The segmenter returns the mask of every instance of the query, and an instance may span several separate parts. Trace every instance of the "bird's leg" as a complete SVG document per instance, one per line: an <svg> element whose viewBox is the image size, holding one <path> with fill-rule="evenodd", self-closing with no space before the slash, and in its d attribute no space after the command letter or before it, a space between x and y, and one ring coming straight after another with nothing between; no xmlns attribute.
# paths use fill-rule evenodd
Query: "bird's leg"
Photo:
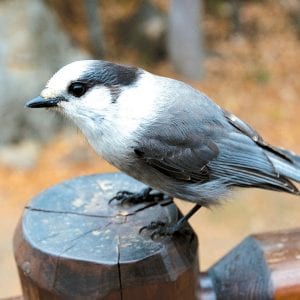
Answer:
<svg viewBox="0 0 300 300"><path fill-rule="evenodd" d="M137 204L147 202L157 202L157 203L162 201L166 202L167 201L171 202L172 198L158 191L154 190L150 187L148 187L137 193L134 193L126 191L119 191L113 198L109 200L109 204L114 201L118 201L122 206L126 201L126 203Z"/></svg>
<svg viewBox="0 0 300 300"><path fill-rule="evenodd" d="M190 217L195 213L201 208L201 205L197 204L196 204L186 215L181 218L174 224L169 224L162 222L158 221L156 222L152 222L148 225L141 228L139 232L141 233L144 230L151 230L154 232L150 235L153 240L156 236L160 236L173 235L175 232L179 232L185 225Z"/></svg>

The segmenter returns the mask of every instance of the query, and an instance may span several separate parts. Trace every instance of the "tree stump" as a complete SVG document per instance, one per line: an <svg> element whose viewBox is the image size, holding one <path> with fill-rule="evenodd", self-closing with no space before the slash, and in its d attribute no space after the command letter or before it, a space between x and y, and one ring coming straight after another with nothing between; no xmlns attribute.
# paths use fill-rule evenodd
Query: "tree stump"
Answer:
<svg viewBox="0 0 300 300"><path fill-rule="evenodd" d="M163 206L159 204L147 203L125 206L115 202L107 203L118 191L125 190L136 192L146 187L143 184L121 173L78 177L52 187L35 197L26 207L15 233L14 242L15 256L22 286L24 299L34 300L39 299L104 299L108 300L125 299L136 300L167 299L195 299L195 288L198 272L197 239L188 224L185 233L153 240L148 231L139 233L140 228L154 221L176 222L180 214L173 203Z"/></svg>

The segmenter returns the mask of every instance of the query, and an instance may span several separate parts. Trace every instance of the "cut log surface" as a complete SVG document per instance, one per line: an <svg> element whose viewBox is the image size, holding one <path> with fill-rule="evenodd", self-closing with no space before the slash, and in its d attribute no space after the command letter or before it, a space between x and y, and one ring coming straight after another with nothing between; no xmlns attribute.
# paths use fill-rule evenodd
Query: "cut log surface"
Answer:
<svg viewBox="0 0 300 300"><path fill-rule="evenodd" d="M119 191L125 190L137 192L146 187L143 184L121 173L79 177L59 184L41 193L29 203L17 228L14 240L14 250L23 290L24 299L143 299L194 299L195 283L198 271L197 250L197 239L188 224L184 234L178 234L172 237L165 237L152 240L148 231L139 232L140 228L154 221L173 223L178 219L179 213L174 204L165 205L146 203L135 205L121 205L114 200L111 204L107 203Z"/></svg>

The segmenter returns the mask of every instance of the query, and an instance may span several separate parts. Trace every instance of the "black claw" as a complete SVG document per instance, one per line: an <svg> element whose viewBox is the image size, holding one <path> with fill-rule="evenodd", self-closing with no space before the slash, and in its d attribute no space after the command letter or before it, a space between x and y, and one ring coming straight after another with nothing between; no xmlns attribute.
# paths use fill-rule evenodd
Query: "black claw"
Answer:
<svg viewBox="0 0 300 300"><path fill-rule="evenodd" d="M134 193L126 191L120 191L111 199L110 199L108 203L110 204L114 201L118 202L122 205L126 203L135 204L137 204L147 202L159 202L164 201L165 206L167 203L172 201L172 198L161 193L157 191L153 191L152 188L147 188L138 193Z"/></svg>
<svg viewBox="0 0 300 300"><path fill-rule="evenodd" d="M158 232L154 231L150 236L151 239L153 240L157 239L156 238L161 236Z"/></svg>
<svg viewBox="0 0 300 300"><path fill-rule="evenodd" d="M143 226L139 231L139 235L140 234L145 230L153 231L150 236L150 238L153 240L157 238L155 237L160 237L171 236L177 232L178 231L179 231L176 225L176 223L171 225L164 222L158 221L154 222L152 222L148 225L147 226Z"/></svg>
<svg viewBox="0 0 300 300"><path fill-rule="evenodd" d="M160 228L158 227L162 227L166 226L166 223L159 221L154 221L152 222L148 225L141 227L139 231L139 234L141 234L143 230L154 230Z"/></svg>
<svg viewBox="0 0 300 300"><path fill-rule="evenodd" d="M191 232L188 227L187 229L185 226L189 218L202 207L200 206L202 205L196 204L187 214L179 219L176 223L170 224L165 223L160 221L152 222L148 225L143 227L139 230L139 233L146 229L152 231L150 230L154 230L150 236L152 240L153 239L157 236L163 237L164 236L171 236L179 232L191 233Z"/></svg>
<svg viewBox="0 0 300 300"><path fill-rule="evenodd" d="M139 229L139 234L141 234L143 230L147 229L147 226L144 226Z"/></svg>
<svg viewBox="0 0 300 300"><path fill-rule="evenodd" d="M114 201L118 201L118 202L122 203L134 195L134 194L127 191L119 191L114 197L110 199L108 203L110 204Z"/></svg>

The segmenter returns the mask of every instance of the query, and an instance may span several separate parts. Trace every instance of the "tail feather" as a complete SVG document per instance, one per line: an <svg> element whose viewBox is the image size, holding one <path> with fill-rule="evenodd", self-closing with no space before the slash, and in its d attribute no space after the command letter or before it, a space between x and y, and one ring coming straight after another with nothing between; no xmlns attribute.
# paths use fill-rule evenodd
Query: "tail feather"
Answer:
<svg viewBox="0 0 300 300"><path fill-rule="evenodd" d="M287 193L297 194L299 193L297 188L290 179L295 180L300 179L300 170L293 166L293 162L281 155L278 155L274 150L271 152L259 147L245 136L238 134L232 134L230 139L221 140L218 146L220 150L220 153L217 159L211 161L208 166L212 172L213 176L219 178L225 178L225 182L227 180L228 185L243 187L254 187L289 192ZM294 174L297 169L298 177L295 178ZM289 172L287 171L287 167L289 168Z"/></svg>
<svg viewBox="0 0 300 300"><path fill-rule="evenodd" d="M276 172L282 176L284 176L294 181L300 182L300 157L294 155L294 158L289 162L279 157L277 157L273 154L268 154L268 156L272 163Z"/></svg>
<svg viewBox="0 0 300 300"><path fill-rule="evenodd" d="M272 147L278 152L282 154L297 168L299 168L299 172L300 170L300 156L293 152L282 148L276 147Z"/></svg>
<svg viewBox="0 0 300 300"><path fill-rule="evenodd" d="M266 179L259 182L260 187L270 189L283 190L295 194L300 194L298 190L291 181L300 182L300 156L299 156L292 152L278 147L273 146L264 141L262 137L251 127L240 119L225 110L224 115L230 124L239 132L250 139L263 150L265 157L267 156L270 164L274 169L270 171L262 162L257 160L260 156L252 147L252 156L249 156L248 160L252 162L252 168L254 172L262 172L268 174L263 178ZM249 185L253 184L253 178L248 176L249 182L248 180ZM235 139L242 141L240 136L235 136ZM241 162L240 166L244 167L244 158ZM243 143L248 143L244 139ZM272 180L269 180L271 176ZM274 180L276 181L274 185Z"/></svg>

